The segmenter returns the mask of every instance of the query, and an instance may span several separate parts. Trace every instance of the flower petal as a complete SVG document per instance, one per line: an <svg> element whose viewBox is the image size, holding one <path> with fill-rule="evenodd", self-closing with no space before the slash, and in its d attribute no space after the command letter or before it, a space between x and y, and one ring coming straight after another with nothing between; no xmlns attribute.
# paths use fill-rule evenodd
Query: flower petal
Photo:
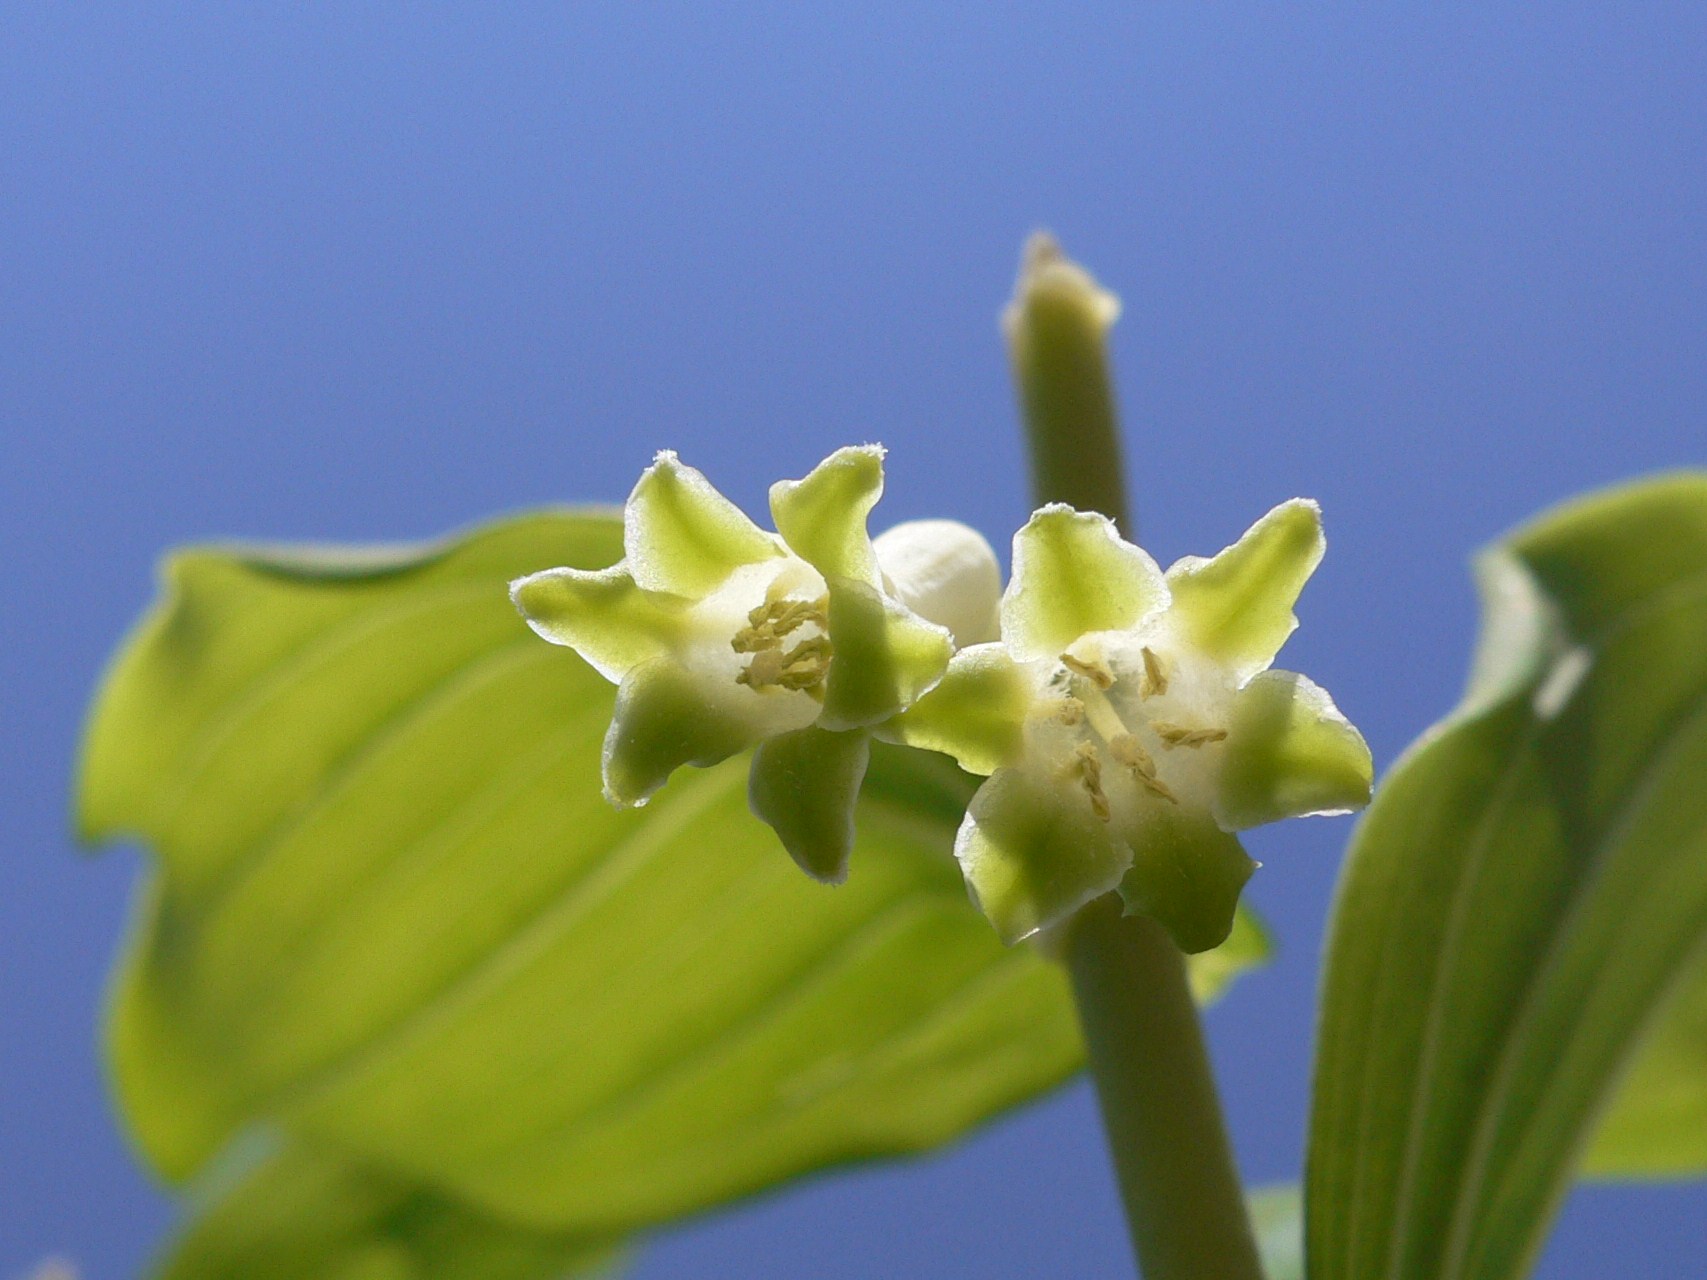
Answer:
<svg viewBox="0 0 1707 1280"><path fill-rule="evenodd" d="M865 521L883 492L883 448L875 444L840 448L799 481L778 481L770 489L770 504L776 527L789 548L828 578L849 577L875 587L879 585L877 565Z"/></svg>
<svg viewBox="0 0 1707 1280"><path fill-rule="evenodd" d="M1023 752L1025 724L1034 700L1034 687L1024 667L1014 661L1003 644L987 643L964 649L954 655L942 680L910 708L881 726L878 733L888 741L951 755L965 770L986 776L1017 761Z"/></svg>
<svg viewBox="0 0 1707 1280"><path fill-rule="evenodd" d="M752 746L766 735L766 727L757 717L742 714L736 698L723 702L707 700L705 682L667 657L658 657L637 666L622 679L603 753L604 792L609 801L620 806L642 805L681 765L709 766Z"/></svg>
<svg viewBox="0 0 1707 1280"><path fill-rule="evenodd" d="M1084 904L1116 887L1131 864L1131 851L1111 837L1108 825L1096 818L1089 805L1065 802L1056 787L1020 768L1002 768L990 777L974 796L957 835L955 853L972 894L1005 943L1012 944L1065 918Z"/></svg>
<svg viewBox="0 0 1707 1280"><path fill-rule="evenodd" d="M840 730L871 726L902 711L941 679L953 652L953 640L945 628L924 621L873 587L852 578L829 578L828 632L833 648L820 724L827 729Z"/></svg>
<svg viewBox="0 0 1707 1280"><path fill-rule="evenodd" d="M797 864L816 880L833 884L845 881L854 835L854 808L870 757L870 734L863 731L831 732L813 726L761 742L754 755L749 780L749 804L754 814L771 826Z"/></svg>
<svg viewBox="0 0 1707 1280"><path fill-rule="evenodd" d="M1288 817L1349 812L1368 804L1372 783L1372 762L1368 746L1325 691L1302 675L1278 670L1257 675L1235 697L1216 804L1217 820L1229 830L1239 830Z"/></svg>
<svg viewBox="0 0 1707 1280"><path fill-rule="evenodd" d="M725 580L736 568L783 554L774 537L759 528L697 470L680 462L673 452L665 451L643 472L625 507L625 550L636 581L646 588L700 599Z"/></svg>
<svg viewBox="0 0 1707 1280"><path fill-rule="evenodd" d="M545 570L515 580L510 587L511 599L534 631L549 642L570 647L607 679L617 684L630 669L667 651L672 641L683 631L688 602L677 596L648 591L638 586L624 562L597 572L563 568Z"/></svg>
<svg viewBox="0 0 1707 1280"><path fill-rule="evenodd" d="M1017 658L1055 658L1081 636L1090 632L1135 629L1168 604L1168 591L1159 568L1148 554L1122 538L1107 517L1056 504L1039 509L1013 539L1013 576L1000 604L1004 639Z"/></svg>
<svg viewBox="0 0 1707 1280"><path fill-rule="evenodd" d="M1210 950L1225 940L1231 929L1241 891L1257 866L1246 854L1236 836L1222 830L1207 813L1163 805L1145 806L1141 829L1133 834L1133 862L1118 886L1130 914L1147 914L1163 925L1187 955Z"/></svg>
<svg viewBox="0 0 1707 1280"><path fill-rule="evenodd" d="M1236 542L1211 558L1185 557L1169 568L1166 578L1174 596L1171 617L1184 639L1232 668L1241 680L1267 667L1297 624L1292 609L1303 587L1319 563L1325 548L1318 504L1296 498L1271 509Z"/></svg>

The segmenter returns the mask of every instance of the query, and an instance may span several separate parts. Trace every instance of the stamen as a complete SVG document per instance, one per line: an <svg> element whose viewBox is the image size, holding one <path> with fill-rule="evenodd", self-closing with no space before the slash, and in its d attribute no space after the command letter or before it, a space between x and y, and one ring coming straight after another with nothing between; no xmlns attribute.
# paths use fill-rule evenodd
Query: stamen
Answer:
<svg viewBox="0 0 1707 1280"><path fill-rule="evenodd" d="M1138 775L1151 778L1156 777L1156 768L1153 759L1134 736L1129 733L1121 734L1110 740L1109 745L1111 753L1115 760Z"/></svg>
<svg viewBox="0 0 1707 1280"><path fill-rule="evenodd" d="M776 648L779 643L778 638L755 626L738 631L731 641L731 646L735 653L755 653L763 650Z"/></svg>
<svg viewBox="0 0 1707 1280"><path fill-rule="evenodd" d="M1157 797L1178 804L1177 799L1169 788L1158 777L1154 760L1133 735L1128 733L1117 736L1109 741L1110 750L1116 761L1124 765L1139 785Z"/></svg>
<svg viewBox="0 0 1707 1280"><path fill-rule="evenodd" d="M822 630L827 628L828 597L811 601L778 598L770 599L749 611L747 617L749 625L736 633L730 642L735 653L758 653L779 648L784 638L808 623L815 624Z"/></svg>
<svg viewBox="0 0 1707 1280"><path fill-rule="evenodd" d="M1158 778L1141 777L1140 781L1145 788L1157 797L1177 805L1178 801L1173 792Z"/></svg>
<svg viewBox="0 0 1707 1280"><path fill-rule="evenodd" d="M1147 645L1140 650L1144 668L1143 676L1140 685L1140 697L1145 698L1166 693L1168 686L1168 680L1159 658Z"/></svg>
<svg viewBox="0 0 1707 1280"><path fill-rule="evenodd" d="M1092 809L1096 816L1105 823L1111 820L1111 812L1108 800L1101 784L1101 763L1095 746L1088 742L1081 742L1075 749L1076 766L1079 779L1089 796Z"/></svg>
<svg viewBox="0 0 1707 1280"><path fill-rule="evenodd" d="M1114 677L1108 669L1099 662L1087 662L1076 658L1069 654L1061 654L1060 660L1069 670L1088 679L1100 690L1108 690L1114 683Z"/></svg>
<svg viewBox="0 0 1707 1280"><path fill-rule="evenodd" d="M776 681L781 687L796 691L805 691L820 685L826 678L832 651L828 638L820 635L802 642L782 657L783 667Z"/></svg>
<svg viewBox="0 0 1707 1280"><path fill-rule="evenodd" d="M1228 730L1213 728L1187 728L1164 722L1152 722L1151 727L1165 746L1197 748L1206 744L1224 741L1228 736Z"/></svg>

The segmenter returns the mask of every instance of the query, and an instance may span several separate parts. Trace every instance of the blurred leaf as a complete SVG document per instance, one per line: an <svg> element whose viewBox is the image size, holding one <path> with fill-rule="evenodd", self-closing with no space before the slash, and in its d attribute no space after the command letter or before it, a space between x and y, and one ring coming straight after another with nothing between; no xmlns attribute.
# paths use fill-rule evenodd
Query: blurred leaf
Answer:
<svg viewBox="0 0 1707 1280"><path fill-rule="evenodd" d="M1614 1104L1602 1119L1582 1167L1585 1176L1607 1178L1693 1177L1707 1174L1707 963L1698 957L1685 984L1644 1041L1635 1062L1620 1086Z"/></svg>
<svg viewBox="0 0 1707 1280"><path fill-rule="evenodd" d="M502 522L420 555L194 550L169 561L166 596L122 652L96 705L86 747L80 817L90 839L141 835L159 860L116 984L108 1042L121 1105L148 1158L169 1178L188 1177L248 1123L266 1120L408 1182L429 1184L515 1224L607 1236L693 1212L833 1162L931 1148L1076 1071L1082 1052L1064 977L1028 948L1004 949L968 900L949 848L972 782L941 757L889 748L873 754L849 883L832 889L805 878L747 810L744 761L682 775L642 811L615 811L598 794L599 749L613 694L577 657L531 636L505 597L509 577L555 564L601 567L620 556L620 522L606 514L545 514ZM1209 990L1263 954L1263 935L1248 923L1196 972Z"/></svg>
<svg viewBox="0 0 1707 1280"><path fill-rule="evenodd" d="M1316 1280L1416 1277L1496 1280L1526 1271L1623 1068L1678 983L1699 978L1707 905L1707 474L1673 476L1601 494L1547 515L1484 555L1479 568L1488 617L1466 703L1395 766L1355 835L1330 935L1307 1184L1311 1275ZM1626 1127L1617 1139L1627 1168L1674 1159L1675 1147L1641 1155ZM1692 1097L1706 1084L1684 1054L1661 1054L1658 1071L1690 1072Z"/></svg>
<svg viewBox="0 0 1707 1280"><path fill-rule="evenodd" d="M1247 1200L1266 1280L1305 1280L1303 1236L1303 1199L1301 1186L1293 1183L1256 1188L1248 1193Z"/></svg>
<svg viewBox="0 0 1707 1280"><path fill-rule="evenodd" d="M236 1180L171 1248L157 1271L160 1280L447 1280L551 1280L610 1275L617 1251L610 1245L504 1225L432 1191L358 1167L329 1154L295 1146L258 1163Z"/></svg>

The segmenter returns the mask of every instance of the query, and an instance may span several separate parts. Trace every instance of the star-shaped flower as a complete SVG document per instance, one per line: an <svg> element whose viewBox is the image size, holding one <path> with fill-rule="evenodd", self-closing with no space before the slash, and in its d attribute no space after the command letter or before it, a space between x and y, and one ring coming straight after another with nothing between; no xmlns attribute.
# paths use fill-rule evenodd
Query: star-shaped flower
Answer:
<svg viewBox="0 0 1707 1280"><path fill-rule="evenodd" d="M1296 623L1291 607L1324 551L1317 505L1296 499L1274 509L1213 559L1183 558L1163 574L1148 554L1120 537L1108 519L1055 504L1038 511L1014 539L1013 576L1001 602L1001 640L957 652L941 684L883 730L896 741L950 753L969 771L986 776L957 835L956 854L972 892L1005 941L1013 942L1055 924L1105 892L1118 889L1130 909L1159 919L1188 953L1210 949L1226 938L1243 885L1254 869L1235 832L1285 817L1348 811L1368 802L1372 763L1365 742L1324 691L1301 675L1267 668Z"/></svg>
<svg viewBox="0 0 1707 1280"><path fill-rule="evenodd" d="M866 768L871 727L901 712L942 677L954 646L955 611L970 617L964 581L988 577L993 603L998 570L986 543L964 525L935 531L935 543L949 547L956 590L934 592L886 575L865 523L884 486L880 446L841 448L802 480L778 482L770 491L776 534L759 528L697 472L666 451L644 472L624 508L624 560L607 570L549 569L513 582L511 596L533 629L546 639L572 648L619 689L603 756L604 793L616 805L642 805L680 765L708 766L756 745L749 799L803 868L821 880L842 880L852 839L852 807ZM903 528L890 544L926 576L943 568ZM927 620L933 609L918 593L948 602L949 615ZM975 539L988 566L969 564L979 556L954 529Z"/></svg>

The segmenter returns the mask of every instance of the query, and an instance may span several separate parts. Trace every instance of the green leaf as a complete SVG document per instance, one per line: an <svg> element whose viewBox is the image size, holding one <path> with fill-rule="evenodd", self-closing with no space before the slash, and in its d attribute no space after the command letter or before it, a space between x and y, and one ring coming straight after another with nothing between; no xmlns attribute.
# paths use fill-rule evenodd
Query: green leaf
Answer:
<svg viewBox="0 0 1707 1280"><path fill-rule="evenodd" d="M562 1280L611 1274L618 1255L611 1243L531 1230L504 1223L441 1194L321 1151L297 1146L263 1158L237 1176L173 1244L155 1272L160 1280L413 1280Z"/></svg>
<svg viewBox="0 0 1707 1280"><path fill-rule="evenodd" d="M613 691L572 653L534 638L505 596L507 581L543 566L603 567L621 554L617 519L568 512L503 521L423 553L379 558L242 550L184 552L168 562L166 595L118 657L91 717L78 803L89 838L142 837L157 862L116 981L107 1041L117 1093L139 1147L166 1177L185 1179L256 1121L514 1223L552 1232L619 1236L840 1161L929 1148L1063 1080L1083 1054L1063 975L1028 949L1004 949L969 901L949 849L974 782L940 757L885 746L872 753L850 881L833 889L804 878L747 806L743 760L677 778L640 811L616 811L598 795L599 757ZM1208 983L1260 958L1261 936L1251 930L1200 970Z"/></svg>
<svg viewBox="0 0 1707 1280"><path fill-rule="evenodd" d="M1707 965L1698 961L1652 1031L1646 1037L1607 1114L1603 1117L1583 1163L1583 1174L1596 1178L1660 1178L1697 1177L1707 1174Z"/></svg>
<svg viewBox="0 0 1707 1280"><path fill-rule="evenodd" d="M1388 1277L1495 1280L1525 1273L1604 1107L1614 1099L1623 1068L1679 983L1698 981L1707 919L1707 526L1707 474L1692 472L1618 489L1554 511L1487 553L1480 564L1488 618L1467 703L1409 752L1386 781L1354 838L1331 933L1315 1089L1308 1182L1308 1229L1312 1280ZM1632 1157L1626 1145L1625 1169L1668 1156Z"/></svg>

